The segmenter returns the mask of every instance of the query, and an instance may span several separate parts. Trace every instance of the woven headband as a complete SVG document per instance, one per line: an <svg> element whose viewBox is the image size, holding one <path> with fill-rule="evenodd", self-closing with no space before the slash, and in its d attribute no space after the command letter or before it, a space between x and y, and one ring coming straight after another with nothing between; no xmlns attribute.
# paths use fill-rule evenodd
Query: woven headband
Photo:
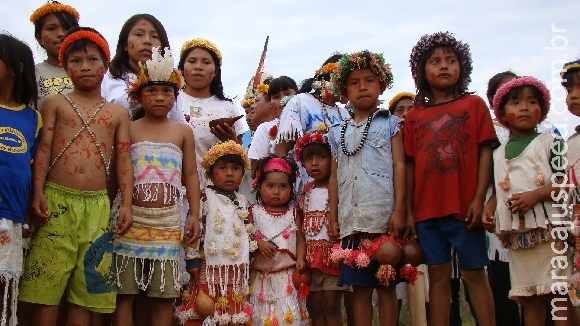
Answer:
<svg viewBox="0 0 580 326"><path fill-rule="evenodd" d="M566 73L572 70L580 70L580 59L577 60L573 61L572 61L565 64L564 65L561 72L561 78L563 79Z"/></svg>
<svg viewBox="0 0 580 326"><path fill-rule="evenodd" d="M201 164L201 166L205 171L204 175L206 179L210 179L209 171L211 167L220 157L228 155L236 155L241 157L244 163L244 169L249 170L250 166L247 154L242 145L239 144L232 140L222 143L216 144L209 149L203 157Z"/></svg>
<svg viewBox="0 0 580 326"><path fill-rule="evenodd" d="M504 127L509 128L508 124L500 118L501 114L501 109L500 105L504 97L513 89L518 87L531 86L537 88L541 93L546 106L542 108L542 114L541 118L539 122L541 122L546 118L550 108L550 94L548 89L544 83L538 79L530 76L526 76L522 77L516 78L501 86L498 90L494 98L493 103L494 113L496 117L498 122L504 126Z"/></svg>
<svg viewBox="0 0 580 326"><path fill-rule="evenodd" d="M292 172L292 169L288 162L282 158L273 157L269 159L264 168L264 173L273 172L281 172L291 176ZM258 171L253 181L252 186L254 188L256 188L258 184L258 180L260 176L260 172Z"/></svg>
<svg viewBox="0 0 580 326"><path fill-rule="evenodd" d="M414 100L415 96L415 94L408 92L401 92L397 94L389 101L388 106L389 109L399 101L404 98L408 98L412 100Z"/></svg>
<svg viewBox="0 0 580 326"><path fill-rule="evenodd" d="M199 47L204 49L214 54L218 59L218 66L222 66L222 55L219 49L213 43L206 39L202 38L195 38L184 43L181 49L180 54L181 58L187 50L192 48Z"/></svg>
<svg viewBox="0 0 580 326"><path fill-rule="evenodd" d="M64 56L68 47L73 43L82 39L86 39L90 41L99 47L104 54L107 62L110 61L110 53L108 43L98 34L92 31L88 30L81 29L67 36L63 41L60 48L59 53L59 61L61 66L65 66L64 60Z"/></svg>

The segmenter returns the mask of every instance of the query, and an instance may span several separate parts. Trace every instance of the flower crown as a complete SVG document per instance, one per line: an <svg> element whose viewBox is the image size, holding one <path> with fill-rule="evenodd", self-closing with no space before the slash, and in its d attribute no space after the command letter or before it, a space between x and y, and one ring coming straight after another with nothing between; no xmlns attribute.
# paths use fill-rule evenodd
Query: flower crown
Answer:
<svg viewBox="0 0 580 326"><path fill-rule="evenodd" d="M523 77L516 78L501 86L498 90L494 98L493 103L494 113L496 117L498 122L502 124L505 127L509 129L508 124L500 118L501 116L501 108L500 106L503 98L514 88L527 86L531 86L537 88L541 93L546 106L542 108L542 114L539 122L541 122L546 118L550 108L550 94L548 89L544 83L538 79L530 76L525 76Z"/></svg>
<svg viewBox="0 0 580 326"><path fill-rule="evenodd" d="M110 61L110 52L108 44L105 39L95 32L90 30L82 29L82 28L74 32L67 36L63 41L59 50L59 61L61 66L65 66L64 60L64 56L68 47L73 43L82 39L86 39L90 41L99 47L104 54L107 61Z"/></svg>
<svg viewBox="0 0 580 326"><path fill-rule="evenodd" d="M390 64L386 63L382 53L375 53L365 50L364 51L356 52L349 55L344 55L340 60L331 74L331 80L336 90L338 90L345 87L347 77L350 72L355 69L369 68L378 78L381 85L390 89L393 84L393 75L391 71Z"/></svg>
<svg viewBox="0 0 580 326"><path fill-rule="evenodd" d="M561 78L564 79L565 74L570 71L573 70L580 70L580 59L573 61L564 64L564 65L561 72Z"/></svg>
<svg viewBox="0 0 580 326"><path fill-rule="evenodd" d="M392 106L397 104L398 101L404 98L409 98L412 100L414 100L415 96L416 95L410 92L401 92L397 94L389 101L388 105L388 109L391 109Z"/></svg>
<svg viewBox="0 0 580 326"><path fill-rule="evenodd" d="M242 145L239 144L232 140L229 141L213 145L206 153L202 159L201 166L205 171L204 175L206 179L210 179L209 171L212 165L221 157L227 155L237 155L241 157L244 163L244 169L250 170L250 166L249 161L247 154Z"/></svg>
<svg viewBox="0 0 580 326"><path fill-rule="evenodd" d="M221 68L222 62L222 56L220 50L213 43L206 39L202 38L195 38L185 42L182 47L180 53L180 57L184 55L187 50L196 47L200 47L208 51L213 53L218 59L218 64Z"/></svg>
<svg viewBox="0 0 580 326"><path fill-rule="evenodd" d="M152 52L152 59L148 60L143 64L138 62L140 70L138 76L129 81L129 86L127 90L128 97L132 103L139 103L139 90L143 87L150 84L168 84L174 87L178 90L184 87L185 84L184 79L180 71L174 68L174 59L170 50L167 46L164 50L165 56L162 55L160 51L160 47L153 47Z"/></svg>
<svg viewBox="0 0 580 326"><path fill-rule="evenodd" d="M269 85L262 83L260 84L258 84L256 88L256 95L260 93L264 93L268 94L269 89Z"/></svg>
<svg viewBox="0 0 580 326"><path fill-rule="evenodd" d="M41 18L49 14L53 13L62 12L70 14L74 19L78 22L80 18L78 11L73 7L68 5L59 3L55 1L50 1L38 8L32 13L30 17L30 21L34 24Z"/></svg>
<svg viewBox="0 0 580 326"><path fill-rule="evenodd" d="M297 139L294 150L295 150L295 156L298 161L302 161L302 153L305 146L312 143L319 143L324 145L329 146L329 144L322 133L318 132L311 132L305 134Z"/></svg>
<svg viewBox="0 0 580 326"><path fill-rule="evenodd" d="M251 98L245 98L241 100L241 105L244 109L248 109L252 106L253 102L253 99Z"/></svg>
<svg viewBox="0 0 580 326"><path fill-rule="evenodd" d="M471 78L470 76L473 69L469 45L461 41L457 41L453 35L453 34L447 31L448 32L438 32L430 35L424 34L412 49L409 61L414 82L417 89L421 87L418 80L418 71L422 61L426 60L425 56L433 47L440 46L450 46L456 53L460 61L461 69L463 73L463 80L457 81L463 84L465 90L471 82Z"/></svg>
<svg viewBox="0 0 580 326"><path fill-rule="evenodd" d="M333 72L337 64L336 62L331 62L326 64L320 69L315 70L315 75L317 75L329 74Z"/></svg>

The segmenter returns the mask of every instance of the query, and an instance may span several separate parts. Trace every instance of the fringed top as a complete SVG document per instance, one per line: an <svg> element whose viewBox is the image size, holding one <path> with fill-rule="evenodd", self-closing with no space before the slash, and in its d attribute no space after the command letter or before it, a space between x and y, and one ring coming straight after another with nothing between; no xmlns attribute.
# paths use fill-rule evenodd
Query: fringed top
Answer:
<svg viewBox="0 0 580 326"><path fill-rule="evenodd" d="M144 194L144 201L157 201L160 194L162 196L164 204L171 204L182 205L183 200L182 185L182 166L183 154L180 148L171 143L156 143L145 141L136 143L131 145L131 157L134 173L134 186L133 197L138 198L140 193Z"/></svg>

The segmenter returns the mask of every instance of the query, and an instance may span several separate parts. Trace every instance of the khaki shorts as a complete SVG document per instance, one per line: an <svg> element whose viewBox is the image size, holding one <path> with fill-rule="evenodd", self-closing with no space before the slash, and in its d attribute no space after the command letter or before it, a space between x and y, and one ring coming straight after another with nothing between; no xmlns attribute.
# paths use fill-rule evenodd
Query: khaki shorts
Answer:
<svg viewBox="0 0 580 326"><path fill-rule="evenodd" d="M309 286L310 292L325 291L344 291L350 288L347 286L338 286L337 284L338 280L338 276L324 273L318 270L316 270L311 272L311 281Z"/></svg>
<svg viewBox="0 0 580 326"><path fill-rule="evenodd" d="M117 256L117 264L123 260L126 265L123 265L123 271L118 274L118 281L120 285L117 289L117 294L139 294L140 285L136 280L141 280L142 289L144 282L146 286L146 292L148 297L163 298L175 298L179 296L178 292L175 290L174 285L176 281L174 278L174 267L169 259L165 261L146 259L139 259L127 257L122 257Z"/></svg>

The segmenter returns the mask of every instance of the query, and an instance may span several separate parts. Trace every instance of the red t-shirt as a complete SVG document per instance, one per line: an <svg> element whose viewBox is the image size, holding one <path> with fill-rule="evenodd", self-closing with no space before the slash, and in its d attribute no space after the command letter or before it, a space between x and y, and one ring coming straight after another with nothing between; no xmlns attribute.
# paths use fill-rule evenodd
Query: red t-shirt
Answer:
<svg viewBox="0 0 580 326"><path fill-rule="evenodd" d="M419 106L410 111L407 115L404 122L404 142L407 161L414 162L415 191L414 196L414 216L416 222L422 221L432 218L455 214L456 219L464 220L469 206L476 192L479 160L478 150L480 146L497 146L498 141L489 111L485 103L478 95L466 95L456 100L428 107Z"/></svg>

